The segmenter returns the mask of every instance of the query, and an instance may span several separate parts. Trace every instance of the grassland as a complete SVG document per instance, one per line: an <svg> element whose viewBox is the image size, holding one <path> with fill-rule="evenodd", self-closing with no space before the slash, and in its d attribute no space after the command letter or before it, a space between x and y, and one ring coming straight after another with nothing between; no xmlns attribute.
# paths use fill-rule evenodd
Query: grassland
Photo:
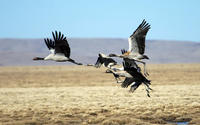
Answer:
<svg viewBox="0 0 200 125"><path fill-rule="evenodd" d="M140 86L133 94L128 92L129 89L121 88L119 84L115 83L113 76L105 73L105 68L97 69L92 67L80 66L51 66L17 67L0 67L0 123L12 125L14 124L21 125L25 124L29 125L46 124L57 124L61 125L70 124L102 124L106 125L131 124L143 125L160 124L174 124L167 121L187 121L191 124L200 124L200 64L152 64L147 66L150 76L148 77L152 82L152 86L151 98L147 98L144 86Z"/></svg>

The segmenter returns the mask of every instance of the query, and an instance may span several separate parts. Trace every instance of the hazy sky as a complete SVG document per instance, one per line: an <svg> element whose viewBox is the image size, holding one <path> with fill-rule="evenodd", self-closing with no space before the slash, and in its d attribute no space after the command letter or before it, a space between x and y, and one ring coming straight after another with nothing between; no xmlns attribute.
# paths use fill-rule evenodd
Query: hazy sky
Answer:
<svg viewBox="0 0 200 125"><path fill-rule="evenodd" d="M51 31L60 30L69 37L90 37L94 38L98 37L117 38L128 38L141 22L144 18L151 24L151 28L147 36L147 39L181 40L198 41L200 42L200 0L136 0L67 0L0 0L0 38L41 38L51 36Z"/></svg>

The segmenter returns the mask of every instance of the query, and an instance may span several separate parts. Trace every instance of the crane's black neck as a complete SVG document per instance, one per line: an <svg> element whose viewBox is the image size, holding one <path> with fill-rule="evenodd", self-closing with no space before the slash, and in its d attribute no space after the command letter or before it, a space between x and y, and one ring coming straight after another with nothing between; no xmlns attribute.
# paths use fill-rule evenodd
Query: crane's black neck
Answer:
<svg viewBox="0 0 200 125"><path fill-rule="evenodd" d="M73 63L77 65L84 65L81 63L75 62L74 60L70 58L69 61L69 62Z"/></svg>
<svg viewBox="0 0 200 125"><path fill-rule="evenodd" d="M33 60L44 60L44 58L42 57L37 57L33 58Z"/></svg>

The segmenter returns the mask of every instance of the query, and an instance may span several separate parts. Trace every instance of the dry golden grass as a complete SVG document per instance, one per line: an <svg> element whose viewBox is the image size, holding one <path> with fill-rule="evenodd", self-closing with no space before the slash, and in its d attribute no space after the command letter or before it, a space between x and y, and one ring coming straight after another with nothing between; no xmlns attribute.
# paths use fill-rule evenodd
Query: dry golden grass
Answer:
<svg viewBox="0 0 200 125"><path fill-rule="evenodd" d="M171 124L166 121L189 121L189 124L200 124L200 117L200 64L152 64L147 66L151 76L147 77L152 80L152 87L154 90L151 94L151 98L147 98L144 86L140 86L134 93L129 93L127 89L121 88L119 84L116 84L112 74L105 74L105 68L97 69L92 67L78 66L46 66L24 67L0 67L0 123L13 125L14 124L21 125L25 124L29 125L46 124L105 124L103 125L134 124L140 125L149 124Z"/></svg>

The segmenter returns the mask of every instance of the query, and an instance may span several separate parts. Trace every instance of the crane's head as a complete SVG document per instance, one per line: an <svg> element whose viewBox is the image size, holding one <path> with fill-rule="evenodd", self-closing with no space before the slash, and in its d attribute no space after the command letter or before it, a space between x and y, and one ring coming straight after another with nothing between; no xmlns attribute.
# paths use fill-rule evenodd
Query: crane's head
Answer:
<svg viewBox="0 0 200 125"><path fill-rule="evenodd" d="M149 59L149 57L145 55L143 55L144 60L145 59Z"/></svg>
<svg viewBox="0 0 200 125"><path fill-rule="evenodd" d="M114 54L110 54L107 56L112 57L116 57L118 55Z"/></svg>

